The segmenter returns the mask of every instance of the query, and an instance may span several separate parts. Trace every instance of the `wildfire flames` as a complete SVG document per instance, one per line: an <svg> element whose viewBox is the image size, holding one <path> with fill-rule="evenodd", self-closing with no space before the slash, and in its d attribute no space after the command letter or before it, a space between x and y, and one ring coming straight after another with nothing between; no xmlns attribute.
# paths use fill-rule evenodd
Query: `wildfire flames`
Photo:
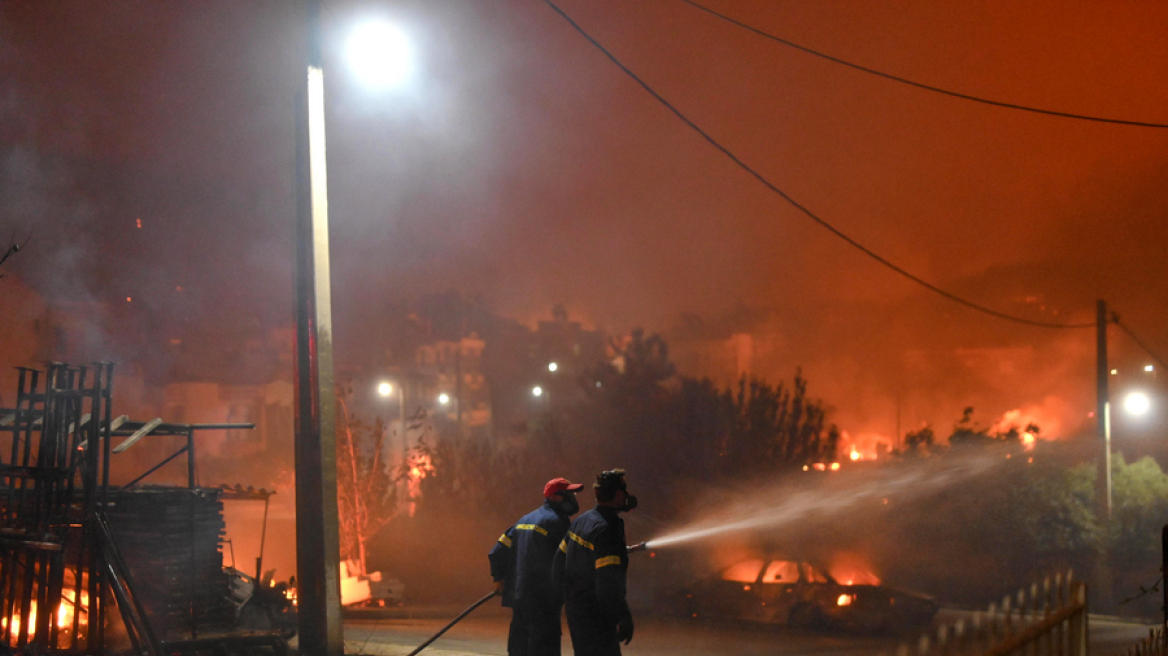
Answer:
<svg viewBox="0 0 1168 656"><path fill-rule="evenodd" d="M409 501L408 516L413 517L416 511L416 501L421 495L421 481L433 474L435 470L431 457L428 453L419 453L415 452L410 455L407 461L408 470L407 483Z"/></svg>
<svg viewBox="0 0 1168 656"><path fill-rule="evenodd" d="M73 627L73 609L72 598L68 592L63 592L63 600L58 607L54 623L55 627L63 633L71 631ZM17 613L10 617L0 618L0 631L7 633L11 642L18 640L22 625L23 618ZM37 614L38 610L35 598L30 605L27 631L29 640L33 640L36 636ZM78 614L78 628L83 631L88 625L88 593L82 591L81 602L81 607Z"/></svg>

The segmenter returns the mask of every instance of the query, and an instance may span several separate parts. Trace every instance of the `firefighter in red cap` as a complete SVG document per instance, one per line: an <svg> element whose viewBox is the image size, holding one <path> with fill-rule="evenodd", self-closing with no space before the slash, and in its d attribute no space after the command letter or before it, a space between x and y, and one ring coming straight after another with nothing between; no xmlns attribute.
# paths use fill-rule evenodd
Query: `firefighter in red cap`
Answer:
<svg viewBox="0 0 1168 656"><path fill-rule="evenodd" d="M559 656L561 652L561 612L563 601L552 581L552 562L558 547L567 533L572 515L580 510L576 494L584 485L574 484L564 478L553 478L544 487L545 501L540 507L524 516L501 536L489 554L491 574L503 598L502 603L513 610L508 640L508 655L513 656Z"/></svg>

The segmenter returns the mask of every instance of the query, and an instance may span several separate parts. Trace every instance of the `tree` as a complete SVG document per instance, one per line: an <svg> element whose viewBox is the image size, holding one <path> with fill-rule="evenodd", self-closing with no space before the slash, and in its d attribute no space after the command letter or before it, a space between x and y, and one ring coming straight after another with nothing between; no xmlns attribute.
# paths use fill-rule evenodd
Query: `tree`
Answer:
<svg viewBox="0 0 1168 656"><path fill-rule="evenodd" d="M397 510L397 495L394 476L382 458L387 428L379 417L371 427L350 414L347 400L351 395L351 389L337 389L336 441L337 445L337 475L341 558L356 564L358 570L352 574L366 574L368 542L392 518Z"/></svg>

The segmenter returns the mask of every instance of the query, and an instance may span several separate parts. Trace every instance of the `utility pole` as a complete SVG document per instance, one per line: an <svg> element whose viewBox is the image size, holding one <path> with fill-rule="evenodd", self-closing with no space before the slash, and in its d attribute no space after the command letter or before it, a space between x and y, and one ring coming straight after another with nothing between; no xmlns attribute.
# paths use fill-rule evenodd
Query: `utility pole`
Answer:
<svg viewBox="0 0 1168 656"><path fill-rule="evenodd" d="M1099 518L1101 522L1110 523L1112 510L1109 384L1110 369L1108 364L1107 339L1107 309L1105 300L1097 300L1097 406L1096 410L1097 430L1102 448L1102 457L1097 460L1097 480L1096 491Z"/></svg>
<svg viewBox="0 0 1168 656"><path fill-rule="evenodd" d="M1097 428L1102 452L1097 460L1096 500L1098 521L1102 530L1104 543L1097 552L1096 572L1094 578L1097 589L1096 597L1101 608L1109 608L1112 604L1112 590L1113 580L1108 562L1109 555L1105 542L1109 539L1112 510L1110 431L1109 378L1110 374L1107 350L1107 309L1105 300L1097 300L1097 406L1096 410Z"/></svg>
<svg viewBox="0 0 1168 656"><path fill-rule="evenodd" d="M344 648L340 612L338 509L336 471L335 413L327 204L327 178L325 165L324 94L319 0L305 0L307 58L296 101L296 335L295 386L295 464L298 621L300 653L315 656L342 656Z"/></svg>

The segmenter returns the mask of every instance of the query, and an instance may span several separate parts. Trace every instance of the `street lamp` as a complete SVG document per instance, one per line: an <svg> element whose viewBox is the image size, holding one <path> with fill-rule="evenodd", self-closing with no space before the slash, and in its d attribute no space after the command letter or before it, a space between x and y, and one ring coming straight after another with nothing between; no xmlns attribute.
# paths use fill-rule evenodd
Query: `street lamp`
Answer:
<svg viewBox="0 0 1168 656"><path fill-rule="evenodd" d="M336 488L334 387L325 138L323 52L320 0L305 0L305 74L299 85L295 110L296 191L295 195L296 295L296 329L294 432L299 646L303 653L325 656L343 656L344 649L340 610L338 505ZM389 37L384 27L364 27L351 43L349 53L369 82L384 84L401 82L409 72L408 49L404 37ZM387 67L381 76L374 74L377 66ZM380 35L380 47L373 47L376 35Z"/></svg>
<svg viewBox="0 0 1168 656"><path fill-rule="evenodd" d="M536 386L532 388L532 396L539 397L543 395L543 390L541 386Z"/></svg>
<svg viewBox="0 0 1168 656"><path fill-rule="evenodd" d="M1124 408L1127 413L1134 416L1141 416L1147 413L1151 406L1151 402L1147 394L1138 391L1134 391L1127 394L1124 400Z"/></svg>
<svg viewBox="0 0 1168 656"><path fill-rule="evenodd" d="M383 397L387 397L392 394L393 388L391 384L387 382L383 382L378 385L377 391L379 395Z"/></svg>
<svg viewBox="0 0 1168 656"><path fill-rule="evenodd" d="M558 369L558 365L556 362L552 362L548 364L548 371L553 373L557 371Z"/></svg>
<svg viewBox="0 0 1168 656"><path fill-rule="evenodd" d="M450 399L449 395L445 393L441 393L438 397L438 402L442 405L446 405L449 403Z"/></svg>
<svg viewBox="0 0 1168 656"><path fill-rule="evenodd" d="M413 69L412 49L408 38L399 28L385 21L378 20L364 23L355 28L348 39L346 51L346 58L351 69L368 86L379 88L396 87L409 77Z"/></svg>

